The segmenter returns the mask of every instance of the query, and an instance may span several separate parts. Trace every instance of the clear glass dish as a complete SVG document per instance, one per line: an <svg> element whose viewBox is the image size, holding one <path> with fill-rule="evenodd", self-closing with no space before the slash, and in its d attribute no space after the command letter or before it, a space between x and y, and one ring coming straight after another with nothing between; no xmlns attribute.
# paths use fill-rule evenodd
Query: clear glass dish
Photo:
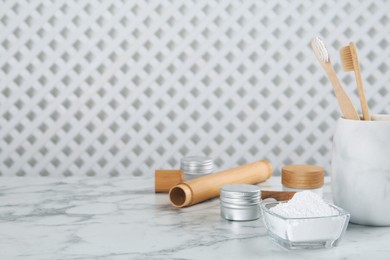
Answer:
<svg viewBox="0 0 390 260"><path fill-rule="evenodd" d="M344 235L350 219L350 214L344 210L334 205L330 204L329 205L337 210L338 214L333 216L302 218L287 218L271 212L270 209L280 203L285 203L288 201L284 201L280 202L263 202L261 205L263 220L269 235L274 241L283 247L289 249L304 249L325 248L337 246Z"/></svg>

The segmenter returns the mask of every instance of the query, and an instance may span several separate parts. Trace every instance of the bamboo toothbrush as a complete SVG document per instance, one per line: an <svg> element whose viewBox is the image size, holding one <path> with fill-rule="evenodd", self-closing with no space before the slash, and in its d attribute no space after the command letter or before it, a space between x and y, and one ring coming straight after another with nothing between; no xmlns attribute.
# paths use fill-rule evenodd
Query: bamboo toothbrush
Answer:
<svg viewBox="0 0 390 260"><path fill-rule="evenodd" d="M352 41L348 46L342 47L340 50L340 55L342 62L342 64L344 71L354 71L355 73L355 77L358 89L358 92L360 100L362 111L363 116L363 120L371 120L371 117L369 111L368 105L366 99L365 92L361 76L361 72L357 54L356 46Z"/></svg>
<svg viewBox="0 0 390 260"><path fill-rule="evenodd" d="M348 95L344 89L341 85L338 79L335 71L331 63L329 55L324 43L320 37L315 37L311 42L311 46L313 51L319 62L320 62L328 76L328 77L332 84L334 92L338 101L341 110L344 118L356 120L360 120L359 116L355 108Z"/></svg>

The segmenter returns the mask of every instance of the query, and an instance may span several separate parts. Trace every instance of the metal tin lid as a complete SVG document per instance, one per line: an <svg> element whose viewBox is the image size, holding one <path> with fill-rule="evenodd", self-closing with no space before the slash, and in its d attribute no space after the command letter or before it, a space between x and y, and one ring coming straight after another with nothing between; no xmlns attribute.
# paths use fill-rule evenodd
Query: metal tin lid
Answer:
<svg viewBox="0 0 390 260"><path fill-rule="evenodd" d="M214 172L214 164L213 160L207 157L201 156L188 156L183 158L182 157L180 169L184 171L186 175L204 175L209 174Z"/></svg>
<svg viewBox="0 0 390 260"><path fill-rule="evenodd" d="M255 185L243 184L228 184L221 187L220 196L221 203L233 205L249 205L258 204L260 200L260 196L261 194L260 189L259 187Z"/></svg>
<svg viewBox="0 0 390 260"><path fill-rule="evenodd" d="M244 197L259 196L260 194L260 189L259 187L255 185L243 184L227 184L222 186L221 191L221 196L224 196L236 198Z"/></svg>
<svg viewBox="0 0 390 260"><path fill-rule="evenodd" d="M293 188L301 188L312 189L322 187L324 184L324 170L322 167L313 165L287 165L282 168L282 185Z"/></svg>

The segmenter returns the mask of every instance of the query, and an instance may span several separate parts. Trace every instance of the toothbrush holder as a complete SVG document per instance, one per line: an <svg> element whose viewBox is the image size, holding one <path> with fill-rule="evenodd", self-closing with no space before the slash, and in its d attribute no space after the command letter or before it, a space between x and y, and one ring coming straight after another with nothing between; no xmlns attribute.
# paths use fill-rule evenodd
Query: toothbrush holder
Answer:
<svg viewBox="0 0 390 260"><path fill-rule="evenodd" d="M350 221L355 224L378 226L390 226L390 115L373 115L371 121L339 119L333 139L332 162L331 178L333 202L337 205L351 213L351 217Z"/></svg>

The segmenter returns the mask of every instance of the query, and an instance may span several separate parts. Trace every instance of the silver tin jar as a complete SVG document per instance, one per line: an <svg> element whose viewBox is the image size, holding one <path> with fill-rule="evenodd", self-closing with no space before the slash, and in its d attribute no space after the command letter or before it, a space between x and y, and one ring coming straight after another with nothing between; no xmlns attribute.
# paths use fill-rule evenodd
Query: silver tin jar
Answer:
<svg viewBox="0 0 390 260"><path fill-rule="evenodd" d="M222 187L220 193L221 215L224 219L236 221L248 221L258 219L260 216L260 206L259 208L261 193L259 187L255 185L243 184L228 184L223 186Z"/></svg>
<svg viewBox="0 0 390 260"><path fill-rule="evenodd" d="M185 177L185 180L189 180L210 174L214 172L214 161L211 159L207 157L201 156L188 156L181 159L181 163L180 168L184 173Z"/></svg>

